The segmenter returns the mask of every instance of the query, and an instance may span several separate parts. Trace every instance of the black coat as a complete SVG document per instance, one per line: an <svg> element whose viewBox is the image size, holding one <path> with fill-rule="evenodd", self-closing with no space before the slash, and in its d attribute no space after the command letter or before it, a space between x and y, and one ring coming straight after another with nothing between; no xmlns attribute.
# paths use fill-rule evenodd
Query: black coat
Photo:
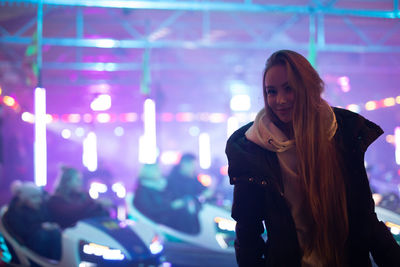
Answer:
<svg viewBox="0 0 400 267"><path fill-rule="evenodd" d="M168 223L168 218L171 212L170 205L170 201L165 196L165 192L151 188L140 183L135 192L134 202L134 206L142 213L149 218L159 223L164 224Z"/></svg>
<svg viewBox="0 0 400 267"><path fill-rule="evenodd" d="M63 196L59 195L54 195L49 198L47 205L50 214L53 220L63 228L72 227L80 220L93 217L97 217L108 216L108 211L103 208L101 204L95 201L85 192L76 192L70 194L69 199Z"/></svg>
<svg viewBox="0 0 400 267"><path fill-rule="evenodd" d="M32 250L42 256L57 260L61 259L61 232L59 228L49 229L43 228L42 224L46 222L52 222L51 218L47 210L45 205L41 205L37 211L28 206L19 204L18 197L14 197L11 202L3 218L3 221L8 230L17 241L23 245L25 245Z"/></svg>
<svg viewBox="0 0 400 267"><path fill-rule="evenodd" d="M4 215L4 220L7 226L20 242L27 243L35 243L31 240L36 232L42 230L42 223L51 221L48 211L45 206L46 205L41 205L39 209L36 210L26 205L20 205L19 202L18 197L14 197L11 201L5 214Z"/></svg>
<svg viewBox="0 0 400 267"><path fill-rule="evenodd" d="M253 123L249 123L238 130L229 138L226 148L229 166L228 172L231 184L234 184L234 199L232 207L232 217L237 221L235 246L237 262L241 266L301 266L302 254L297 237L294 221L287 203L283 195L283 186L277 153L264 149L245 138L245 132ZM400 248L385 225L377 219L374 209L374 204L364 164L364 154L368 146L384 132L380 127L357 114L343 109L333 108L339 126L334 138L342 158L346 191L349 225L349 235L346 244L346 253L349 266L371 266L369 251L379 266L400 266ZM261 235L264 231L263 220L266 227L268 237L266 243Z"/></svg>

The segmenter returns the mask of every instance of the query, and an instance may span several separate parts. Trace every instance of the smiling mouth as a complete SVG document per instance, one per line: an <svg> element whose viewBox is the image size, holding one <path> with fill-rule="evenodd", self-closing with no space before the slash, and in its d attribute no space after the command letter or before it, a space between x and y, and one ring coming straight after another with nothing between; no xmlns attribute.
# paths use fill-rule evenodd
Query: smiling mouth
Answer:
<svg viewBox="0 0 400 267"><path fill-rule="evenodd" d="M278 109L277 112L288 112L292 109L291 108L288 108L284 109Z"/></svg>

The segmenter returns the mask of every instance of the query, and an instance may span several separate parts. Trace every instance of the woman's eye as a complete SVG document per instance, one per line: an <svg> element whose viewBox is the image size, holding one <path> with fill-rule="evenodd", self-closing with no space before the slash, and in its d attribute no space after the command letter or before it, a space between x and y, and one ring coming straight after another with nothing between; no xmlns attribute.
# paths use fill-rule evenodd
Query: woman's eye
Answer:
<svg viewBox="0 0 400 267"><path fill-rule="evenodd" d="M276 90L268 89L267 88L267 93L268 95L272 95L276 94Z"/></svg>

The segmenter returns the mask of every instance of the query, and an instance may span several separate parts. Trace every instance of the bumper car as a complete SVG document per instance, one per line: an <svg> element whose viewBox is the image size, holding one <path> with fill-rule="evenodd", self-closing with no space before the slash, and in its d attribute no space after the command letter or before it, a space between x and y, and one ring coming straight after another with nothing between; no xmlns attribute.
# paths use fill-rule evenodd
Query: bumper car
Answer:
<svg viewBox="0 0 400 267"><path fill-rule="evenodd" d="M211 250L216 252L229 253L234 253L235 225L236 223L231 218L230 212L225 209L206 203L204 203L198 215L200 227L200 231L194 234L190 234L177 230L173 228L156 222L147 217L142 213L133 205L134 195L133 193L128 193L125 199L128 217L136 222L151 228L160 233L164 239L175 241L188 243L193 245Z"/></svg>
<svg viewBox="0 0 400 267"><path fill-rule="evenodd" d="M77 266L81 267L90 266L163 266L162 261L163 242L161 236L157 234L154 230L140 222L127 221L121 221L105 217L101 217L91 218L79 221L75 226L64 229L62 233L62 252L61 259L57 261L41 256L31 250L22 244L21 240L11 234L9 227L4 223L3 216L7 208L6 206L1 209L0 232L0 266L2 262L9 266L41 266L45 267L54 266Z"/></svg>
<svg viewBox="0 0 400 267"><path fill-rule="evenodd" d="M375 211L379 220L385 223L385 224L390 230L395 239L400 246L400 214L394 212L388 209L379 206L375 206Z"/></svg>

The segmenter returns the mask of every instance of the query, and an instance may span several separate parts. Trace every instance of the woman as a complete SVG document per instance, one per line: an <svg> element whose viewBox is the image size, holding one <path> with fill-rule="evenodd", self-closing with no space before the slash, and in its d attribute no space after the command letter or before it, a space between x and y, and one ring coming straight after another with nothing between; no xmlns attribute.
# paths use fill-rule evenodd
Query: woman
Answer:
<svg viewBox="0 0 400 267"><path fill-rule="evenodd" d="M237 221L235 247L238 266L371 266L369 251L378 265L387 266L400 266L400 248L384 224L377 219L364 165L364 154L368 146L383 133L380 127L357 114L338 108L331 108L321 96L324 86L323 81L304 56L292 51L282 50L273 53L267 61L263 77L263 91L265 106L257 115L255 121L237 130L228 140L226 150L229 163L228 171L231 183L234 184L234 199L232 207L232 217ZM268 237L265 243L261 236L265 225Z"/></svg>
<svg viewBox="0 0 400 267"><path fill-rule="evenodd" d="M63 228L72 226L81 219L98 216L108 216L107 206L102 204L91 199L87 192L83 191L81 174L78 170L68 167L61 167L61 173L56 184L55 193L50 198L48 202L48 208L54 220Z"/></svg>

